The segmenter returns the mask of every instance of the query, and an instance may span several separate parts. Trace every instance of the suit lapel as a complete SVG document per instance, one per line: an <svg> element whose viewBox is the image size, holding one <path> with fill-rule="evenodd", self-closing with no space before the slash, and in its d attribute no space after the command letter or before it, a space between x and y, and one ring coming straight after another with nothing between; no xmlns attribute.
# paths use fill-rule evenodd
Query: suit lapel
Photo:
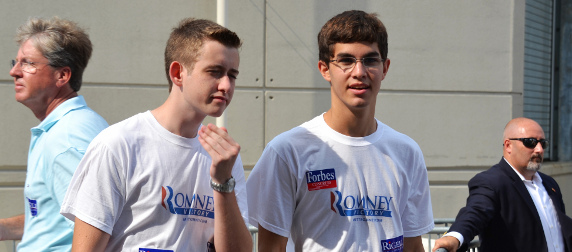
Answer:
<svg viewBox="0 0 572 252"><path fill-rule="evenodd" d="M512 180L511 182L513 187L517 193L525 203L529 209L533 214L540 224L540 218L537 211L536 207L524 183L509 164L508 164L504 158L500 161L501 167L501 171Z"/></svg>
<svg viewBox="0 0 572 252"><path fill-rule="evenodd" d="M553 203L556 210L559 211L564 212L564 207L563 203L561 199L561 192L559 192L559 188L558 186L553 184L551 180L546 175L539 172L538 174L539 174L542 179L542 183Z"/></svg>

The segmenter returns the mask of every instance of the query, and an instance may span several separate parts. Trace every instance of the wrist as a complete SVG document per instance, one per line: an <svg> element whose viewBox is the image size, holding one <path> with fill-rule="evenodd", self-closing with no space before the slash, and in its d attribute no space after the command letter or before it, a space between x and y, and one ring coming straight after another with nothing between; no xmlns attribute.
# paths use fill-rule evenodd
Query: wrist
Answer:
<svg viewBox="0 0 572 252"><path fill-rule="evenodd" d="M213 180L211 177L210 181L210 185L213 190L223 193L229 193L234 191L235 183L235 181L233 177L232 176L228 179L224 181L226 182L222 183L218 183L214 181Z"/></svg>

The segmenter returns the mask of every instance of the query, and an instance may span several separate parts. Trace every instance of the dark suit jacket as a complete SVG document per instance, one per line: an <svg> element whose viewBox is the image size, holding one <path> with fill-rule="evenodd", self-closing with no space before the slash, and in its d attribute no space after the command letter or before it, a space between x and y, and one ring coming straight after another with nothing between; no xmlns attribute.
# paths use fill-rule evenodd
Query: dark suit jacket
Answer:
<svg viewBox="0 0 572 252"><path fill-rule="evenodd" d="M533 201L526 187L520 178L504 159L486 171L479 173L469 181L469 190L470 194L467 200L467 205L460 210L449 232L454 231L461 233L465 240L459 251L465 251L468 243L472 240L475 235L479 235L481 243L479 251L484 252L500 251L505 252L543 252L548 250L541 221ZM538 172L542 179L544 187L551 198L558 214L563 233L566 251L572 252L572 242L571 219L565 215L565 209L560 189L555 180L548 175Z"/></svg>

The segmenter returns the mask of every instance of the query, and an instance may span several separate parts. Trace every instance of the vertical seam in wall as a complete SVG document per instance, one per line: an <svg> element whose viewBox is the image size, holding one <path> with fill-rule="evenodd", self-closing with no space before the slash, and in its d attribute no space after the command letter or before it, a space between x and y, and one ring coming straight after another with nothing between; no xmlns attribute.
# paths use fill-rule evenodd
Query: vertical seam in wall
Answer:
<svg viewBox="0 0 572 252"><path fill-rule="evenodd" d="M263 141L262 145L264 150L266 145L267 131L266 132L267 124L267 117L266 119L267 111L267 87L266 83L267 77L266 79L267 73L267 46L268 48L267 39L267 11L268 5L267 0L264 0L263 24L263 31L264 33L262 37L264 41L263 42L264 46L263 47L263 65L262 88L263 94L262 98L263 108L263 125L262 132L263 136L262 141Z"/></svg>

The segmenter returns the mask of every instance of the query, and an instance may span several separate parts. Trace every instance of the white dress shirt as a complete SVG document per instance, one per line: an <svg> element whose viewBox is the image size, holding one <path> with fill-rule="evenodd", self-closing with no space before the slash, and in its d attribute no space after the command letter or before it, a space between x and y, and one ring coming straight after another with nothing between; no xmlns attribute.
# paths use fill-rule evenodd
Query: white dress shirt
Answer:
<svg viewBox="0 0 572 252"><path fill-rule="evenodd" d="M548 249L549 252L564 252L565 249L560 225L554 205L545 188L542 183L542 178L536 172L531 180L526 180L523 175L518 172L511 166L513 169L522 180L532 198L542 223Z"/></svg>

